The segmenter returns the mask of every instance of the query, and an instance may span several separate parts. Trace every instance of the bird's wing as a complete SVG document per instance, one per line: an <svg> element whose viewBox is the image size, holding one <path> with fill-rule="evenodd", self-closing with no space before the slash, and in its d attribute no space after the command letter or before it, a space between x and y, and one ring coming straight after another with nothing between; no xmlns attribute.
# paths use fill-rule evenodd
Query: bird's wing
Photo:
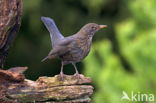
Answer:
<svg viewBox="0 0 156 103"><path fill-rule="evenodd" d="M71 50L71 46L75 44L75 40L73 38L69 37L69 39L67 36L67 38L60 40L58 44L50 51L49 55L55 55L56 54L60 56L70 51Z"/></svg>
<svg viewBox="0 0 156 103"><path fill-rule="evenodd" d="M57 27L53 19L52 19L48 17L41 17L41 19L46 27L50 33L51 40L52 46L55 46L59 40L64 38L64 37L60 32Z"/></svg>
<svg viewBox="0 0 156 103"><path fill-rule="evenodd" d="M55 45L53 49L49 52L48 56L45 57L42 61L42 62L48 59L51 59L62 56L67 53L68 53L72 52L70 51L74 49L71 48L74 48L75 42L76 44L75 40L74 40L70 38L66 38L68 39L63 39L59 41L60 42L56 44L58 45Z"/></svg>

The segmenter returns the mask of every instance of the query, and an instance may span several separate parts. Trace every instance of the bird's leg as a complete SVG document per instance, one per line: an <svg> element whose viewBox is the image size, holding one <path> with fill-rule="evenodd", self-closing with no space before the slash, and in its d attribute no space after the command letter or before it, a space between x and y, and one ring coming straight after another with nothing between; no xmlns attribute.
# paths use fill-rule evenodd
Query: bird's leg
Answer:
<svg viewBox="0 0 156 103"><path fill-rule="evenodd" d="M61 80L65 80L64 79L63 67L64 65L62 61L61 66L60 76Z"/></svg>
<svg viewBox="0 0 156 103"><path fill-rule="evenodd" d="M72 63L73 67L74 66L76 73L73 75L76 76L79 80L80 76L80 75L78 71L75 63Z"/></svg>

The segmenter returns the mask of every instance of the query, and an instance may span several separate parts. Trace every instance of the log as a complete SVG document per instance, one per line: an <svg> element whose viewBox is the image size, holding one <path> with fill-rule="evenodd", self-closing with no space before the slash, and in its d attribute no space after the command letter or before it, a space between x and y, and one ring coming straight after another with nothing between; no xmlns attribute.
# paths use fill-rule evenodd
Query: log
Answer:
<svg viewBox="0 0 156 103"><path fill-rule="evenodd" d="M91 79L82 75L81 74L79 79L77 78L73 75L66 75L64 76L64 80L60 80L60 76L58 75L57 75L53 77L48 77L44 76L40 77L35 81L25 79L25 76L21 73L27 69L27 67L16 67L8 70L0 70L0 103L33 103L31 102L38 103L88 103L92 100L90 98L93 92L93 87L90 85L89 84L91 83Z"/></svg>
<svg viewBox="0 0 156 103"><path fill-rule="evenodd" d="M3 67L5 60L8 54L9 49L15 38L17 33L19 30L21 22L22 8L22 1L20 0L0 0L0 67Z"/></svg>

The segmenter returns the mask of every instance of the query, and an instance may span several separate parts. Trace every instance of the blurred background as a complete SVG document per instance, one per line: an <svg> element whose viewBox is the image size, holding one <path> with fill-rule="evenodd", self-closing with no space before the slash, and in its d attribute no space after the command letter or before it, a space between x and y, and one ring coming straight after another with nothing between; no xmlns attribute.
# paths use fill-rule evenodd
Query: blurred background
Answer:
<svg viewBox="0 0 156 103"><path fill-rule="evenodd" d="M77 32L83 25L90 22L94 22L100 24L104 24L108 25L108 28L101 30L94 36L92 48L90 53L82 62L77 64L80 72L81 73L92 78L95 89L94 95L92 97L92 103L133 103L126 100L121 102L122 91L128 92L129 96L131 92L139 93L156 94L156 0L23 0L23 12L22 23L20 31L10 51L6 64L5 68L8 68L18 66L28 66L29 68L26 72L26 78L34 80L41 76L53 76L59 73L61 64L60 60L56 59L48 61L42 63L41 60L48 54L51 49L51 44L50 40L49 33L42 23L40 19L41 16L47 16L53 18L61 32L64 36L68 36L73 34ZM75 72L72 65L65 65L64 70L65 74L72 74ZM143 101L140 103L147 103L149 102Z"/></svg>

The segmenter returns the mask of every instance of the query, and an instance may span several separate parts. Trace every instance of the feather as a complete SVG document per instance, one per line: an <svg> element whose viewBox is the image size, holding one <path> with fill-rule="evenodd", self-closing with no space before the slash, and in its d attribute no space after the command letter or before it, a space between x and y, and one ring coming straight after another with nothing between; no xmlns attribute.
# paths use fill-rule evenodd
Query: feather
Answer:
<svg viewBox="0 0 156 103"><path fill-rule="evenodd" d="M50 33L51 42L53 47L56 45L59 40L64 38L64 37L60 32L57 27L53 19L52 19L48 17L41 17L41 19L46 27Z"/></svg>

